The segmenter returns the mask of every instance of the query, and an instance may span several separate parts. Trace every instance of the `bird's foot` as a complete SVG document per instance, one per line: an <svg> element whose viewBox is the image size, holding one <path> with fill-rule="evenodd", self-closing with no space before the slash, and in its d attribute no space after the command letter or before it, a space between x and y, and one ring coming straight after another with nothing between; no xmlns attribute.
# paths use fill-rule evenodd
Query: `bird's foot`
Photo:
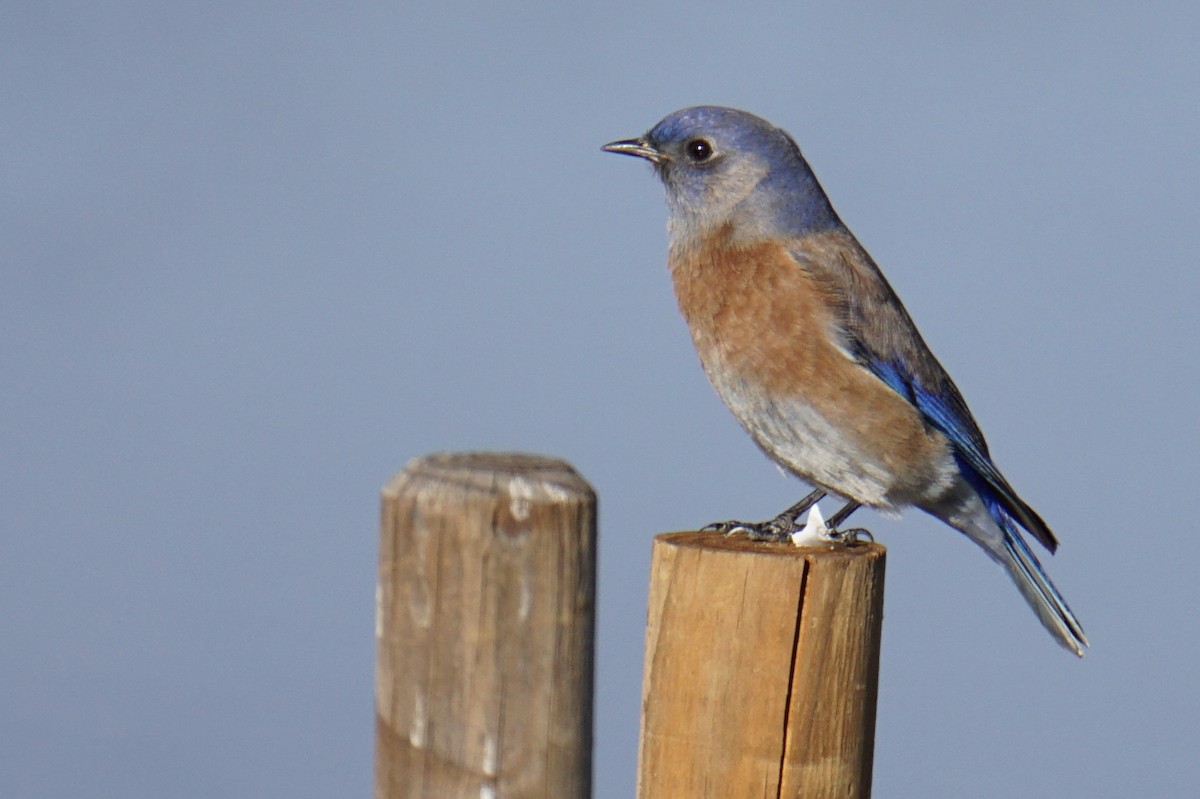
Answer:
<svg viewBox="0 0 1200 799"><path fill-rule="evenodd" d="M818 506L813 504L804 523L799 522L798 516L793 507L773 519L762 522L746 522L733 520L713 523L705 526L702 531L717 531L727 536L743 534L752 540L780 543L788 540L798 546L807 546L827 544L838 544L846 546L854 546L864 539L874 542L872 534L864 528L839 529L827 525ZM844 520L848 513L842 512L834 516L829 522Z"/></svg>
<svg viewBox="0 0 1200 799"><path fill-rule="evenodd" d="M875 541L871 532L864 528L851 528L846 530L833 529L829 529L825 537L829 541L835 543L840 543L846 546L853 546L857 545L865 540L874 543Z"/></svg>
<svg viewBox="0 0 1200 799"><path fill-rule="evenodd" d="M764 522L746 522L733 520L713 523L705 526L702 531L714 530L726 535L744 534L753 540L781 542L793 539L807 525L799 522L799 517L815 505L827 493L821 489L815 489L799 501L772 519Z"/></svg>
<svg viewBox="0 0 1200 799"><path fill-rule="evenodd" d="M700 529L704 531L716 531L726 536L744 535L752 540L760 541L779 542L787 541L796 533L804 528L803 524L798 525L796 518L785 513L770 520L759 522L749 522L734 520L711 523Z"/></svg>

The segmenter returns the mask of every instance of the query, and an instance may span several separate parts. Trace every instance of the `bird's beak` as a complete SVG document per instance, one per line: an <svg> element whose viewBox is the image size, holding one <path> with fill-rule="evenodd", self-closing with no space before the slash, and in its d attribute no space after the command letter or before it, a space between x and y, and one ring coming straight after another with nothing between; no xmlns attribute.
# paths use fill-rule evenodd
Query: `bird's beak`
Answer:
<svg viewBox="0 0 1200 799"><path fill-rule="evenodd" d="M657 165L664 163L667 159L664 153L642 138L613 141L605 145L601 149L608 152L630 155L644 158Z"/></svg>

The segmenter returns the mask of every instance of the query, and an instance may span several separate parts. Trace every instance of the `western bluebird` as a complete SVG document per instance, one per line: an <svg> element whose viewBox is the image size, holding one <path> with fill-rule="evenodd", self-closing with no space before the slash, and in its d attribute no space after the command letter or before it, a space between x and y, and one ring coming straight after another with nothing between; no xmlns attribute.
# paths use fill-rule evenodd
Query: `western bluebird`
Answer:
<svg viewBox="0 0 1200 799"><path fill-rule="evenodd" d="M774 461L816 489L773 521L754 524L730 522L720 526L774 539L799 529L799 516L828 492L849 501L829 522L834 528L862 504L887 512L914 505L962 532L1004 567L1047 629L1068 649L1081 657L1087 642L1081 626L1021 535L1021 527L1053 553L1058 544L1047 524L1016 493L991 460L984 437L954 383L926 345L901 302L869 255L839 218L793 139L784 131L749 113L722 107L693 107L670 114L640 138L611 142L604 150L648 159L665 187L669 211L669 265L679 305L704 369L718 394L761 449Z"/></svg>

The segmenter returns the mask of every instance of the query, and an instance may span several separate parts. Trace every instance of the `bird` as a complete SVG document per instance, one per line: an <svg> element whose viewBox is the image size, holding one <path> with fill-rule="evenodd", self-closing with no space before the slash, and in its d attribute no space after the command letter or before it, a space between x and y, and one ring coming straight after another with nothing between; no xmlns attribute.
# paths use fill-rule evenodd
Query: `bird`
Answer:
<svg viewBox="0 0 1200 799"><path fill-rule="evenodd" d="M610 142L602 150L648 160L664 186L668 208L668 266L679 307L704 370L716 392L760 449L783 469L813 487L812 492L769 522L720 522L719 529L776 539L801 529L800 516L828 494L846 501L827 523L835 529L862 505L890 515L915 506L962 533L1003 567L1047 630L1062 646L1082 658L1088 642L1081 625L1025 540L1026 533L1053 554L1059 545L1049 526L1014 490L993 461L982 432L951 377L936 358L876 263L840 218L792 136L752 113L719 106L694 106L670 113L642 136Z"/></svg>

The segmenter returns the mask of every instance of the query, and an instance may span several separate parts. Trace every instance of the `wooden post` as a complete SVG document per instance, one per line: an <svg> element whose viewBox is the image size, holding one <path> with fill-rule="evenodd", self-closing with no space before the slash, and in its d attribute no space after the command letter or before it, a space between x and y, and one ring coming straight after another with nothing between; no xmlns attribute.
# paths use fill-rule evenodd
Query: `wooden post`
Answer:
<svg viewBox="0 0 1200 799"><path fill-rule="evenodd" d="M638 787L638 799L783 797L867 799L870 795L886 549L876 544L806 548L757 542L713 533L676 533L657 536L653 549L644 676Z"/></svg>
<svg viewBox="0 0 1200 799"><path fill-rule="evenodd" d="M567 463L539 456L490 453L437 454L413 461L383 489L377 620L375 799L538 799L589 798L591 766L596 508L594 491Z"/></svg>

